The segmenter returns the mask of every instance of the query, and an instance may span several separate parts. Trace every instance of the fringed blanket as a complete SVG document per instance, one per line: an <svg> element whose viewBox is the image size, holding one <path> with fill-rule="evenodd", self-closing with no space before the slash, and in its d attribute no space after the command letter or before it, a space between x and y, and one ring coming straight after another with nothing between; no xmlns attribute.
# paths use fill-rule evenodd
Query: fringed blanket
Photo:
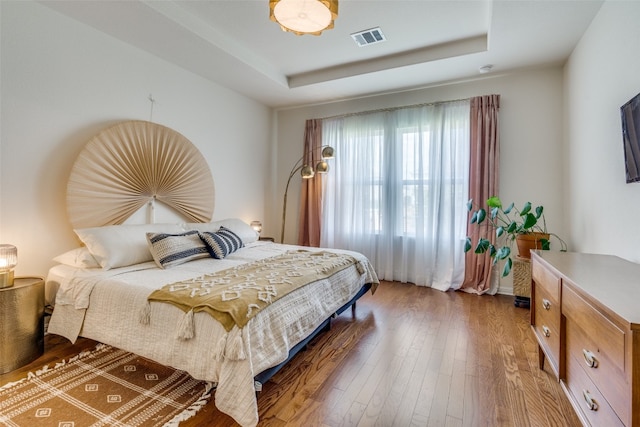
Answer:
<svg viewBox="0 0 640 427"><path fill-rule="evenodd" d="M220 322L228 333L235 327L241 329L261 310L291 292L310 283L327 278L340 271L355 264L362 275L365 270L354 257L344 254L322 251L294 250L275 257L260 260L218 272L204 275L193 279L167 285L153 292L148 298L148 302L165 302L176 306L186 313L179 330L178 336L182 339L189 339L193 337L193 312L206 312ZM141 316L141 323L149 323L150 308L148 304ZM236 356L242 359L242 355Z"/></svg>

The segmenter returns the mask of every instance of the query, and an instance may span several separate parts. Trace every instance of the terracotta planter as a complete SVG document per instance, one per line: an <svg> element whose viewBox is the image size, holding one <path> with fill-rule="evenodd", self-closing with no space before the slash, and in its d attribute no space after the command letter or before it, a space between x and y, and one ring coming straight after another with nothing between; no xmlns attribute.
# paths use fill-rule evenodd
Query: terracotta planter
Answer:
<svg viewBox="0 0 640 427"><path fill-rule="evenodd" d="M525 258L530 259L530 250L542 249L542 244L541 240L544 239L549 240L550 236L548 233L531 232L533 233L519 234L516 238L516 244L517 242L519 256Z"/></svg>

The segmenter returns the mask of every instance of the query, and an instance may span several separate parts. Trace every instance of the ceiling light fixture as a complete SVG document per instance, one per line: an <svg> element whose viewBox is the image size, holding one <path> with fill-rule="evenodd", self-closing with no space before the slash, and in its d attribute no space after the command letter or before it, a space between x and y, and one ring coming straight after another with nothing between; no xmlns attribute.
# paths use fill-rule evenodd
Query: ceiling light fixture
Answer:
<svg viewBox="0 0 640 427"><path fill-rule="evenodd" d="M302 35L306 34L319 35L326 29L330 29L334 27L334 21L338 15L338 0L270 0L269 4L270 10L270 19L280 24L282 30L292 32L297 35Z"/></svg>

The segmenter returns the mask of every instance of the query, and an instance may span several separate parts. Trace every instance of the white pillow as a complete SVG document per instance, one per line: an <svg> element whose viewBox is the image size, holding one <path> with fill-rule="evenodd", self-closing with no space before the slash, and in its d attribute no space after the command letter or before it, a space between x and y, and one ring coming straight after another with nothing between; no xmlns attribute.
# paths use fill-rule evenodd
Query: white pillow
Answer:
<svg viewBox="0 0 640 427"><path fill-rule="evenodd" d="M223 226L236 234L242 241L245 245L257 241L259 237L259 233L254 230L251 226L240 219L236 218L227 219L206 223L191 223L185 224L185 230L197 230L201 232L216 232Z"/></svg>
<svg viewBox="0 0 640 427"><path fill-rule="evenodd" d="M178 233L182 231L180 225L176 224L136 224L134 225L115 225L80 229L74 230L80 239L103 269L107 270L113 268L121 267L151 261L153 258L148 246L146 232L157 233Z"/></svg>
<svg viewBox="0 0 640 427"><path fill-rule="evenodd" d="M86 247L81 247L66 252L55 257L53 259L55 262L66 265L79 268L100 268L100 265Z"/></svg>

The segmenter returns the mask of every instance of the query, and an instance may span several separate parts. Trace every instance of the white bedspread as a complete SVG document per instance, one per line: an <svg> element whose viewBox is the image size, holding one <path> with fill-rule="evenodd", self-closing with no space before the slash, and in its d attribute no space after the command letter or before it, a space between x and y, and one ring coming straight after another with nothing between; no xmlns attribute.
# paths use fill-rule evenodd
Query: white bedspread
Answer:
<svg viewBox="0 0 640 427"><path fill-rule="evenodd" d="M257 374L286 360L289 350L313 331L328 317L352 298L365 283L378 283L378 279L369 262L363 255L348 251L335 251L350 254L360 261L366 273L360 274L355 266L344 270L326 280L317 281L277 301L252 319L245 328L231 332L241 335L248 356L247 360L227 360L215 361L214 357L216 345L225 332L224 328L206 313L194 314L195 338L183 341L176 337L178 324L185 314L173 305L164 303L151 303L151 323L144 325L139 320L140 312L146 304L148 295L154 290L166 285L255 260L274 256L301 247L260 242L255 242L221 260L202 259L164 270L157 268L153 262L105 271L98 269L76 269L64 266L53 267L47 279L47 294L50 299L55 291L55 307L47 332L64 336L73 342L81 335L137 354L190 373L193 377L218 383L214 400L218 409L230 415L242 426L255 426L258 421L257 405L253 378Z"/></svg>

